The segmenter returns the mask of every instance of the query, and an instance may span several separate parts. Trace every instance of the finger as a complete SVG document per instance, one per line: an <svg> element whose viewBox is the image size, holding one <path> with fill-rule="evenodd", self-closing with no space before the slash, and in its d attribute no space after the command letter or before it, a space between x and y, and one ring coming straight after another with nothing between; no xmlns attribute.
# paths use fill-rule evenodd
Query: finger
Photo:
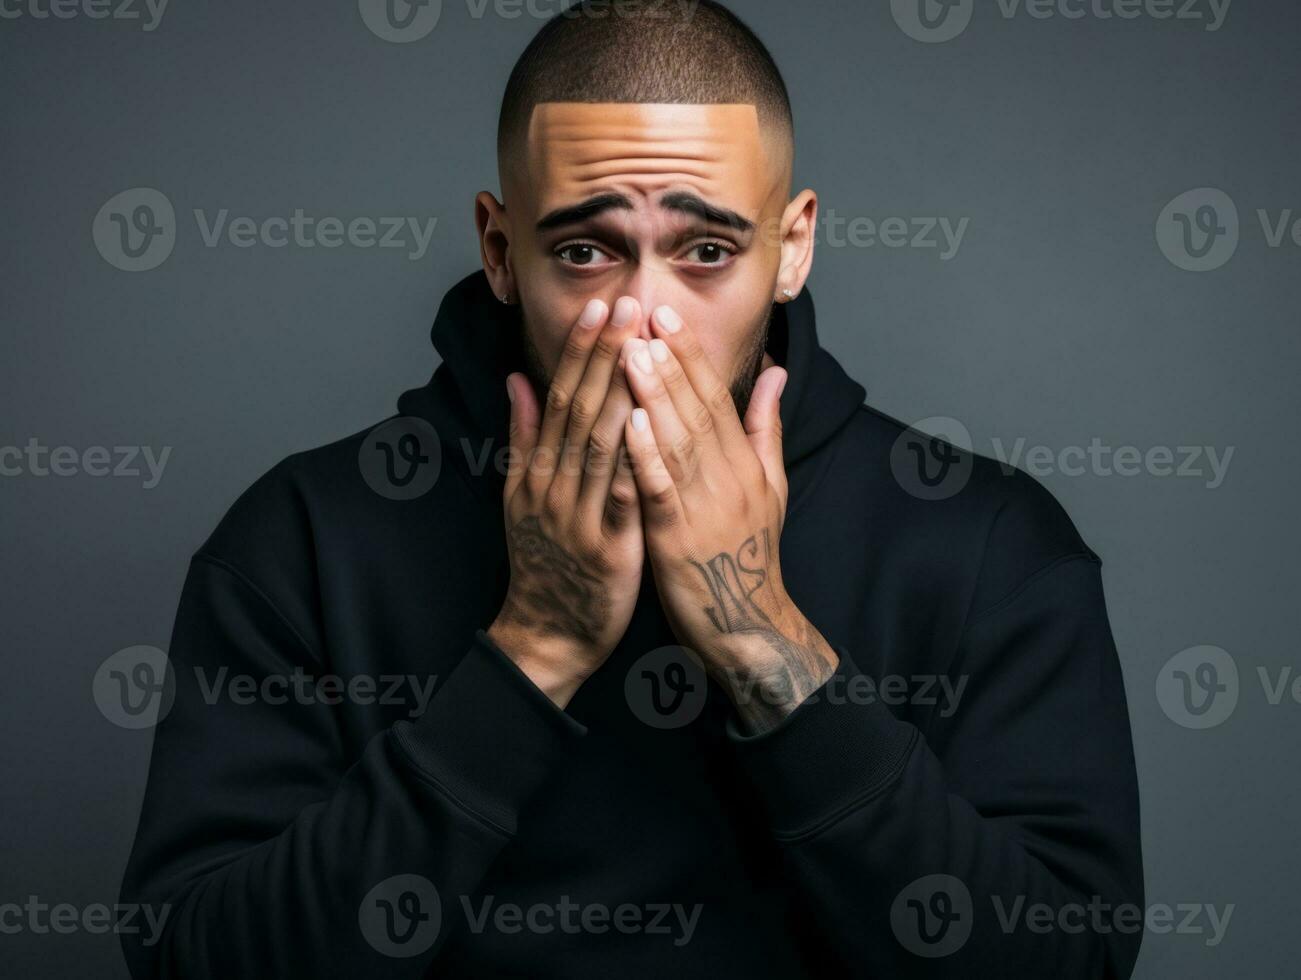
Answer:
<svg viewBox="0 0 1301 980"><path fill-rule="evenodd" d="M663 381L656 370L647 342L639 338L632 338L625 345L626 376L635 401L648 413L651 431L658 446L660 456L675 483L684 487L696 476L699 448L691 432L680 418Z"/></svg>
<svg viewBox="0 0 1301 980"><path fill-rule="evenodd" d="M744 447L748 453L745 433L729 388L717 374L693 331L671 307L661 305L654 310L651 319L653 331L672 351L701 402L707 409L713 421L717 439L728 457L736 465L742 465L745 458Z"/></svg>
<svg viewBox="0 0 1301 980"><path fill-rule="evenodd" d="M606 500L604 515L605 526L612 532L617 532L639 521L640 509L640 500L630 456L621 437L616 469Z"/></svg>
<svg viewBox="0 0 1301 980"><path fill-rule="evenodd" d="M717 435L711 414L699 397L672 351L662 339L656 338L649 342L648 347L655 369L669 395L678 416L699 444L717 445Z"/></svg>
<svg viewBox="0 0 1301 980"><path fill-rule="evenodd" d="M616 368L610 381L610 387L600 414L590 433L587 454L582 473L582 483L578 497L579 512L589 521L600 516L605 509L620 458L623 453L625 424L634 406L623 373Z"/></svg>
<svg viewBox="0 0 1301 980"><path fill-rule="evenodd" d="M576 492L586 470L590 436L606 404L612 378L616 372L616 363L623 344L631 333L636 331L640 306L634 298L625 296L616 301L608 323L601 329L580 383L570 404L568 421L563 444L565 463L556 477L570 486L571 491ZM614 422L616 441L621 441L623 417Z"/></svg>
<svg viewBox="0 0 1301 980"><path fill-rule="evenodd" d="M568 334L559 362L548 388L536 450L540 462L545 466L547 458L553 463L558 457L563 437L568 424L570 405L601 332L598 328L604 322L608 312L606 304L598 299L592 299L587 304Z"/></svg>
<svg viewBox="0 0 1301 980"><path fill-rule="evenodd" d="M644 524L650 529L661 529L680 523L682 510L676 487L663 462L651 426L649 416L645 409L637 407L630 415L625 427L625 439L638 492Z"/></svg>
<svg viewBox="0 0 1301 980"><path fill-rule="evenodd" d="M510 500L521 482L528 461L531 457L538 438L540 411L532 386L524 374L517 372L508 375L506 380L507 394L510 401L510 414L508 456L504 500Z"/></svg>
<svg viewBox="0 0 1301 980"><path fill-rule="evenodd" d="M763 467L767 480L777 493L784 512L787 502L788 486L783 455L782 426L780 415L780 399L787 380L787 373L782 367L772 366L761 373L754 387L744 421L744 426L751 444Z"/></svg>

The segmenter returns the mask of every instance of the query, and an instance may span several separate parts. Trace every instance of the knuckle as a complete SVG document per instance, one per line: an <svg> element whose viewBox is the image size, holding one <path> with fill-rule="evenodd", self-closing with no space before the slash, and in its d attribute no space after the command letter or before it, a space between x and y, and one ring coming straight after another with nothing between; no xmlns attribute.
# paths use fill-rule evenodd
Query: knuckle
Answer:
<svg viewBox="0 0 1301 980"><path fill-rule="evenodd" d="M698 403L690 410L687 422L695 432L702 434L710 433L714 427L713 415L704 403Z"/></svg>
<svg viewBox="0 0 1301 980"><path fill-rule="evenodd" d="M603 359L613 360L617 358L623 346L624 340L609 330L603 330L597 340L595 347L595 355Z"/></svg>
<svg viewBox="0 0 1301 980"><path fill-rule="evenodd" d="M562 350L562 361L584 359L587 355L587 349L582 338L577 330L572 330L567 337Z"/></svg>
<svg viewBox="0 0 1301 980"><path fill-rule="evenodd" d="M690 361L698 360L702 353L702 349L697 338L683 331L681 338L677 344L677 357Z"/></svg>
<svg viewBox="0 0 1301 980"><path fill-rule="evenodd" d="M716 384L712 388L708 395L708 406L715 411L723 411L734 406L730 390L725 386L721 384Z"/></svg>
<svg viewBox="0 0 1301 980"><path fill-rule="evenodd" d="M604 459L613 457L617 445L617 441L613 432L603 427L596 427L589 436L589 458Z"/></svg>
<svg viewBox="0 0 1301 980"><path fill-rule="evenodd" d="M688 433L684 433L675 439L670 447L671 456L683 472L689 472L695 453L695 442Z"/></svg>
<svg viewBox="0 0 1301 980"><path fill-rule="evenodd" d="M650 496L650 501L654 506L656 510L663 511L672 511L674 495L672 486L666 486L654 492Z"/></svg>
<svg viewBox="0 0 1301 980"><path fill-rule="evenodd" d="M543 498L544 508L549 514L558 515L566 513L567 494L563 485L557 482L548 487Z"/></svg>
<svg viewBox="0 0 1301 980"><path fill-rule="evenodd" d="M569 406L569 417L572 423L580 427L586 427L594 422L597 410L590 399L579 394L573 398Z"/></svg>
<svg viewBox="0 0 1301 980"><path fill-rule="evenodd" d="M622 526L631 515L634 502L634 496L629 490L625 489L618 492L612 492L607 502L605 510L605 518L607 525L614 527Z"/></svg>
<svg viewBox="0 0 1301 980"><path fill-rule="evenodd" d="M568 410L571 399L571 394L558 384L553 382L547 392L547 409L552 412L561 413Z"/></svg>

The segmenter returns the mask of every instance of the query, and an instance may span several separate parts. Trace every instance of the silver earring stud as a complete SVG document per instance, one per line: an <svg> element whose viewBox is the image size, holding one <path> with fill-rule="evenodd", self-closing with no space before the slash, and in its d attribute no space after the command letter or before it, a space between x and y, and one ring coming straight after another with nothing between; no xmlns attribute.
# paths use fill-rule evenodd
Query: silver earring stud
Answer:
<svg viewBox="0 0 1301 980"><path fill-rule="evenodd" d="M509 300L509 293L503 293L500 298L503 304L508 304Z"/></svg>
<svg viewBox="0 0 1301 980"><path fill-rule="evenodd" d="M794 298L795 294L792 290L787 288L782 289L782 294L789 299Z"/></svg>

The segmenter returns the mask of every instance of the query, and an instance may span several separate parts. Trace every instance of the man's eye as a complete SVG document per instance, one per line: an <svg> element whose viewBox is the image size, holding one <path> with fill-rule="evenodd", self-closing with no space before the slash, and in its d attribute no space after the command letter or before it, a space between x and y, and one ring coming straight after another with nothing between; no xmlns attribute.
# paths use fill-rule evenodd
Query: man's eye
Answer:
<svg viewBox="0 0 1301 980"><path fill-rule="evenodd" d="M691 248L687 253L689 257L693 255L697 256L694 261L703 265L709 265L724 264L734 253L729 247L720 242L704 242Z"/></svg>
<svg viewBox="0 0 1301 980"><path fill-rule="evenodd" d="M587 266L603 264L599 259L610 257L596 246L589 243L571 243L556 250L555 254L563 261L569 264L577 266Z"/></svg>

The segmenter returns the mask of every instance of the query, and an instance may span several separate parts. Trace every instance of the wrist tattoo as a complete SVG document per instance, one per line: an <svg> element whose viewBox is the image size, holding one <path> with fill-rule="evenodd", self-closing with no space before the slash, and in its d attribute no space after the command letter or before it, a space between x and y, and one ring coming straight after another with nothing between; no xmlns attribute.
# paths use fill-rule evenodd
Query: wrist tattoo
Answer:
<svg viewBox="0 0 1301 980"><path fill-rule="evenodd" d="M773 560L771 531L765 527L745 540L734 552L721 552L704 563L690 561L705 582L714 602L702 609L720 636L749 635L763 640L776 656L762 663L723 668L737 711L753 728L761 730L778 722L824 682L833 668L824 653L825 641L811 624L802 619L782 630L755 600L768 595L759 591L769 582Z"/></svg>

